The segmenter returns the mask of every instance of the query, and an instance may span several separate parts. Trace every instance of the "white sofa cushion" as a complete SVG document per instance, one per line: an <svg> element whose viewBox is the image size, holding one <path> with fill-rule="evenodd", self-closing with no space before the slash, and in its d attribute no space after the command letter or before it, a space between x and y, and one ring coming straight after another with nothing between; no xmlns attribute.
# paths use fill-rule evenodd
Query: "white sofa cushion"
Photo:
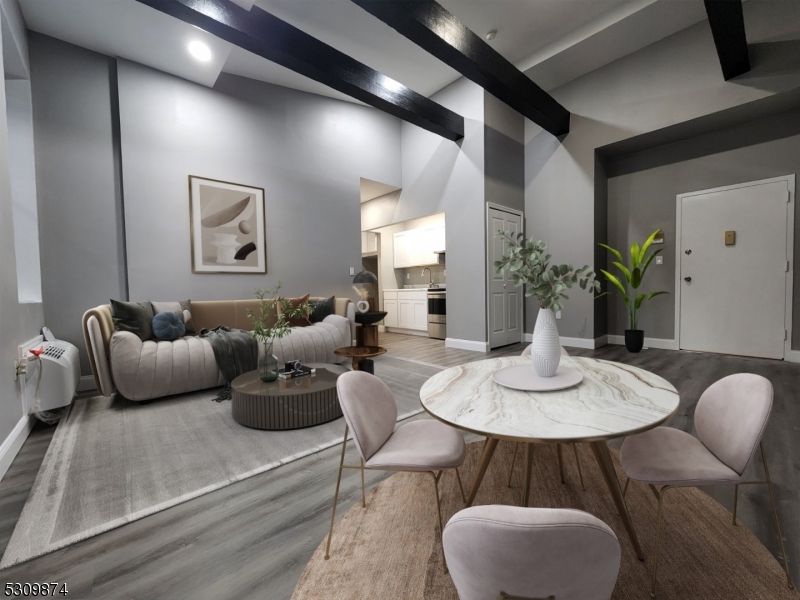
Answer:
<svg viewBox="0 0 800 600"><path fill-rule="evenodd" d="M210 343L205 339L194 336L188 336L172 341L142 341L135 335L129 332L116 331L111 338L109 348L111 374L118 392L127 399L140 401L221 386L225 382L217 366ZM341 363L349 359L334 355L335 348L352 345L351 336L351 324L348 318L337 315L330 315L321 322L308 327L293 328L291 334L275 342L273 352L278 358L280 364L289 360L300 360L306 363ZM263 344L259 344L259 354L263 353Z"/></svg>

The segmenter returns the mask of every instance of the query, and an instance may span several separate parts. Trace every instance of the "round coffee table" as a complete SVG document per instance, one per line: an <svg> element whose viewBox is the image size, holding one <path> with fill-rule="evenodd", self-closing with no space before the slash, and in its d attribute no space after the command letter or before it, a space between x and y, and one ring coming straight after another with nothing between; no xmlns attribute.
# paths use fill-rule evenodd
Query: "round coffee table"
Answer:
<svg viewBox="0 0 800 600"><path fill-rule="evenodd" d="M310 365L317 369L315 375L287 380L278 379L272 382L261 382L257 371L248 372L236 378L232 383L232 413L234 420L243 425L253 428L269 430L282 430L309 427L332 421L342 416L336 389L336 382L339 375L347 371L339 365Z"/></svg>
<svg viewBox="0 0 800 600"><path fill-rule="evenodd" d="M334 354L340 356L352 358L352 366L353 370L361 370L361 363L366 359L381 355L387 352L385 348L377 346L352 346L334 349Z"/></svg>

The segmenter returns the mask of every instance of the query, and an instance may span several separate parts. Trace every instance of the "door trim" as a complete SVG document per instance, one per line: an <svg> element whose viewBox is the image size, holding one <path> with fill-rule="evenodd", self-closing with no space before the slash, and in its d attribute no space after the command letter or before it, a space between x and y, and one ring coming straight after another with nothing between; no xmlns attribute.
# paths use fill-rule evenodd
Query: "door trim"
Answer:
<svg viewBox="0 0 800 600"><path fill-rule="evenodd" d="M489 234L490 219L489 214L490 209L493 209L515 215L520 216L520 222L521 232L525 233L525 225L524 212L494 203L490 202L486 202L485 215L485 226L484 230L485 240L485 258L486 268L484 281L485 287L486 310L485 329L487 350L491 350L491 310L490 285L489 278L494 268L491 262L491 253L490 246L491 238ZM524 286L520 286L523 293L519 294L518 306L520 322L520 344L524 341L525 322L524 305Z"/></svg>
<svg viewBox="0 0 800 600"><path fill-rule="evenodd" d="M675 349L680 350L681 278L681 203L684 198L778 182L786 181L789 192L787 218L786 254L790 269L786 271L784 327L787 333L784 345L783 360L794 360L798 352L792 352L792 314L793 292L794 250L795 181L795 174L783 176L680 194L676 195L675 282L675 316L674 331Z"/></svg>

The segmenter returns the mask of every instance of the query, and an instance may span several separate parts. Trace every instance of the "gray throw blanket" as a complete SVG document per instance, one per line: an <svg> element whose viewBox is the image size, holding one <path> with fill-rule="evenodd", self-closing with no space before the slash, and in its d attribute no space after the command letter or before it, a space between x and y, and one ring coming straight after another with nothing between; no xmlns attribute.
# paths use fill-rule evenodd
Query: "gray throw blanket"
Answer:
<svg viewBox="0 0 800 600"><path fill-rule="evenodd" d="M209 330L205 329L200 331L199 337L207 339L212 347L217 365L227 383L215 398L217 402L231 399L231 389L230 385L234 379L240 375L258 368L258 346L256 341L249 332L229 328L222 325Z"/></svg>

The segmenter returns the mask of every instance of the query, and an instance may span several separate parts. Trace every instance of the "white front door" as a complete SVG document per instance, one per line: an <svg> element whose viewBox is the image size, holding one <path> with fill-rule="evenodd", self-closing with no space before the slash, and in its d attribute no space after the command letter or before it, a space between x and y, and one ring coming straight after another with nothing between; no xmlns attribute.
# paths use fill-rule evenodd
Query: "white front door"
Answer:
<svg viewBox="0 0 800 600"><path fill-rule="evenodd" d="M493 263L501 259L509 244L495 236L497 231L506 231L514 235L522 231L522 219L521 215L489 207L488 211L487 228L487 248L488 304L489 339L490 349L522 341L522 301L523 287L515 288L506 271L497 273Z"/></svg>
<svg viewBox="0 0 800 600"><path fill-rule="evenodd" d="M790 183L786 178L678 196L678 206L680 223L679 274L676 283L679 287L679 342L682 349L779 359L783 358L786 332L787 275L791 251L789 233L791 203Z"/></svg>

